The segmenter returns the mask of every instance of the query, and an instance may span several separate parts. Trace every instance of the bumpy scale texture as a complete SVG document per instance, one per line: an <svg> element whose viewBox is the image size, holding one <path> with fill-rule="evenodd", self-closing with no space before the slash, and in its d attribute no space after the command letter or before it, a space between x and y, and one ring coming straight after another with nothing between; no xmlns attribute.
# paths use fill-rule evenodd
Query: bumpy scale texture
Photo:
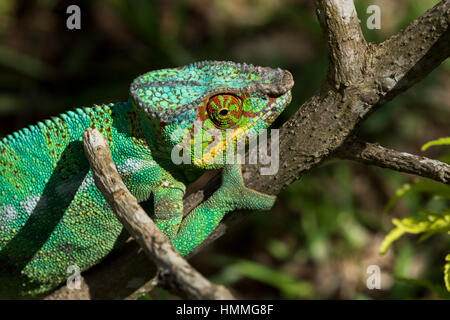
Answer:
<svg viewBox="0 0 450 320"><path fill-rule="evenodd" d="M230 62L205 61L182 67L153 71L136 78L130 86L130 101L77 109L13 133L0 141L0 298L25 297L44 293L68 279L68 266L75 265L83 271L96 264L123 242L128 236L94 183L92 173L82 147L82 134L89 127L96 127L109 141L113 158L123 180L133 195L142 203L153 195L155 209L149 213L160 228L183 255L188 253L205 239L214 229L226 213L235 209L269 210L275 198L249 189L244 186L239 164L226 164L226 145L235 147L236 139L245 136L257 135L260 130L268 127L290 102L293 83L291 74L287 71ZM187 184L199 177L203 170L222 167L222 185L213 195L182 219L183 198ZM187 146L189 162L175 164L171 156L178 146ZM211 130L216 130L221 138L210 134Z"/></svg>

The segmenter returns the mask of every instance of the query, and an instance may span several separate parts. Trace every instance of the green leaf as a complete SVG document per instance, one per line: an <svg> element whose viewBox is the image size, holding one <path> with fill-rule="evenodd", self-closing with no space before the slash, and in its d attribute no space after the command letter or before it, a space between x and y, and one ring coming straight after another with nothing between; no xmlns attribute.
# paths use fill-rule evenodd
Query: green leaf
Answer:
<svg viewBox="0 0 450 320"><path fill-rule="evenodd" d="M421 279L414 279L402 277L396 277L397 280L408 284L423 287L428 289L436 294L442 299L446 299L446 300L450 299L450 294L441 286L433 283L427 280Z"/></svg>
<svg viewBox="0 0 450 320"><path fill-rule="evenodd" d="M424 241L435 234L446 233L450 234L450 208L446 208L442 213L438 213L430 211L421 211L418 216L410 217L402 219L393 219L392 221L395 227L385 238L380 246L380 253L385 253L393 242L397 240L406 233L413 234L421 234L419 242ZM395 196L390 199L384 209L384 214L388 211L402 198L409 194L414 194L425 193L437 198L450 199L450 186L426 179L411 184L406 184L397 190ZM441 298L444 297L443 291L448 299L448 294L443 288L439 288L431 283L424 280L403 279L404 281L425 287L437 293ZM445 137L425 143L420 150L425 151L431 146L446 145L450 145L450 137ZM444 280L446 289L450 292L450 253L446 257L446 263L444 267Z"/></svg>
<svg viewBox="0 0 450 320"><path fill-rule="evenodd" d="M313 288L309 283L297 280L289 275L253 262L245 260L239 260L235 266L237 268L238 272L247 277L279 289L285 296L290 298L311 297L313 294Z"/></svg>
<svg viewBox="0 0 450 320"><path fill-rule="evenodd" d="M285 260L291 255L291 251L290 249L285 242L276 239L272 239L268 244L267 246L267 250L269 251L272 256L279 260Z"/></svg>
<svg viewBox="0 0 450 320"><path fill-rule="evenodd" d="M450 254L448 254L445 259L446 263L444 266L444 280L446 288L450 293Z"/></svg>
<svg viewBox="0 0 450 320"><path fill-rule="evenodd" d="M425 151L426 150L430 147L432 146L445 145L450 145L450 137L445 137L441 138L438 138L440 139L430 141L425 144L421 147L421 151Z"/></svg>
<svg viewBox="0 0 450 320"><path fill-rule="evenodd" d="M393 219L392 222L396 226L385 238L380 247L380 253L385 253L393 242L399 239L404 233L417 234L423 233L424 235L418 241L422 241L428 238L433 234L450 232L450 210L447 210L442 213L437 213L429 211L422 211L418 217L410 217L399 220L400 219Z"/></svg>
<svg viewBox="0 0 450 320"><path fill-rule="evenodd" d="M437 213L429 212L420 212L424 217L411 217L405 218L401 220L393 219L393 223L399 228L408 233L417 234L427 232L435 232L442 233L447 232L450 228L450 211L441 214Z"/></svg>
<svg viewBox="0 0 450 320"><path fill-rule="evenodd" d="M400 199L409 194L416 194L423 193L448 199L450 199L450 186L431 180L427 179L423 179L416 182L412 184L406 184L397 190L395 196L389 200L383 211L383 214L388 212Z"/></svg>
<svg viewBox="0 0 450 320"><path fill-rule="evenodd" d="M10 49L5 46L0 45L0 65L13 69L23 74L34 78L41 79L46 79L50 73L51 69L50 67L41 61L32 56Z"/></svg>
<svg viewBox="0 0 450 320"><path fill-rule="evenodd" d="M248 260L240 259L231 259L233 262L223 269L221 273L218 277L216 276L215 282L223 282L224 278L228 280L227 282L234 282L243 277L246 277L277 289L280 291L283 296L289 299L308 298L313 298L315 294L314 291L314 287L309 282L298 280L288 274L282 272Z"/></svg>
<svg viewBox="0 0 450 320"><path fill-rule="evenodd" d="M381 245L380 246L379 252L382 254L386 253L388 249L392 243L400 238L405 232L405 231L399 228L394 228L394 229L389 232L389 233L384 239Z"/></svg>
<svg viewBox="0 0 450 320"><path fill-rule="evenodd" d="M429 211L421 211L418 217L410 217L399 220L400 219L393 219L392 222L396 226L385 238L380 246L379 252L383 254L386 252L392 243L400 238L404 233L417 234L423 234L418 241L423 241L433 235L440 233L450 233L450 208L441 213L437 213ZM446 263L444 267L444 280L446 288L450 293L450 254L446 256Z"/></svg>

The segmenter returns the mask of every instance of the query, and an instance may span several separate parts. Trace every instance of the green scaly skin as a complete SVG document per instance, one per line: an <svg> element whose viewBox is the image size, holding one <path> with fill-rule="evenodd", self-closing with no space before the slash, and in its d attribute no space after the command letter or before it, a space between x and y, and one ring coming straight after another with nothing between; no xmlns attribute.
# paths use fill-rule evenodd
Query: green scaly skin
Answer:
<svg viewBox="0 0 450 320"><path fill-rule="evenodd" d="M236 209L269 210L276 198L249 189L244 186L239 165L226 164L226 154L218 152L230 145L235 149L235 140L226 140L226 129L235 138L254 135L269 126L291 100L290 90L293 84L292 76L286 71L229 62L206 61L182 67L153 71L136 78L130 88L131 99L127 102L77 109L12 134L0 141L0 298L14 298L38 295L54 288L67 279L67 266L76 265L83 271L98 263L125 240L128 236L94 183L92 173L82 147L82 134L89 127L96 127L109 141L113 158L126 185L139 202L145 201L153 194L155 210L151 214L158 227L166 234L181 254L185 255L202 242L214 229L226 213ZM222 185L213 195L197 207L184 220L182 215L185 186L196 179L206 170L222 168ZM175 165L170 156L176 145L193 146L200 136L203 140L200 153L193 147L188 155L191 163ZM208 130L216 129L224 138L217 143Z"/></svg>

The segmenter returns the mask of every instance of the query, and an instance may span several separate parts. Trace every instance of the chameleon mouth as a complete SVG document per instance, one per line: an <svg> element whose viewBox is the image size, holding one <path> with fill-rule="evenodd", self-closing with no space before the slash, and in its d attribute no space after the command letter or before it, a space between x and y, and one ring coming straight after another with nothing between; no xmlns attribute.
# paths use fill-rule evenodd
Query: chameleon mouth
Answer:
<svg viewBox="0 0 450 320"><path fill-rule="evenodd" d="M256 119L249 124L240 128L242 133L236 135L237 139L242 136L259 126L264 125L256 130L255 131L269 127L278 116L283 112L287 105L291 102L292 96L290 91L288 91L280 96L276 98L270 98L271 100L267 105L261 112L261 116Z"/></svg>
<svg viewBox="0 0 450 320"><path fill-rule="evenodd" d="M291 93L292 92L288 91L287 92L280 96L276 98L271 98L273 102L267 104L267 106L262 110L262 114L264 114L258 119L260 120L264 120L262 121L267 122L267 120L272 120L269 124L275 120L282 112L291 101L292 97Z"/></svg>

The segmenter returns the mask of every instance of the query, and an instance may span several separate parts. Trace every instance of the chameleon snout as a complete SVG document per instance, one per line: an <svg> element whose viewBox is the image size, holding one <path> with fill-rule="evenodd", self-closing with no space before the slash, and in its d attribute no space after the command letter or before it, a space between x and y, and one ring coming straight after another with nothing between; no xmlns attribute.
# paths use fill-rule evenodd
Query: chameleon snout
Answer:
<svg viewBox="0 0 450 320"><path fill-rule="evenodd" d="M279 68L275 70L271 69L271 72L267 72L270 76L270 83L260 83L258 86L258 90L267 95L271 97L278 97L286 93L291 90L294 84L293 76L289 71L280 69Z"/></svg>

